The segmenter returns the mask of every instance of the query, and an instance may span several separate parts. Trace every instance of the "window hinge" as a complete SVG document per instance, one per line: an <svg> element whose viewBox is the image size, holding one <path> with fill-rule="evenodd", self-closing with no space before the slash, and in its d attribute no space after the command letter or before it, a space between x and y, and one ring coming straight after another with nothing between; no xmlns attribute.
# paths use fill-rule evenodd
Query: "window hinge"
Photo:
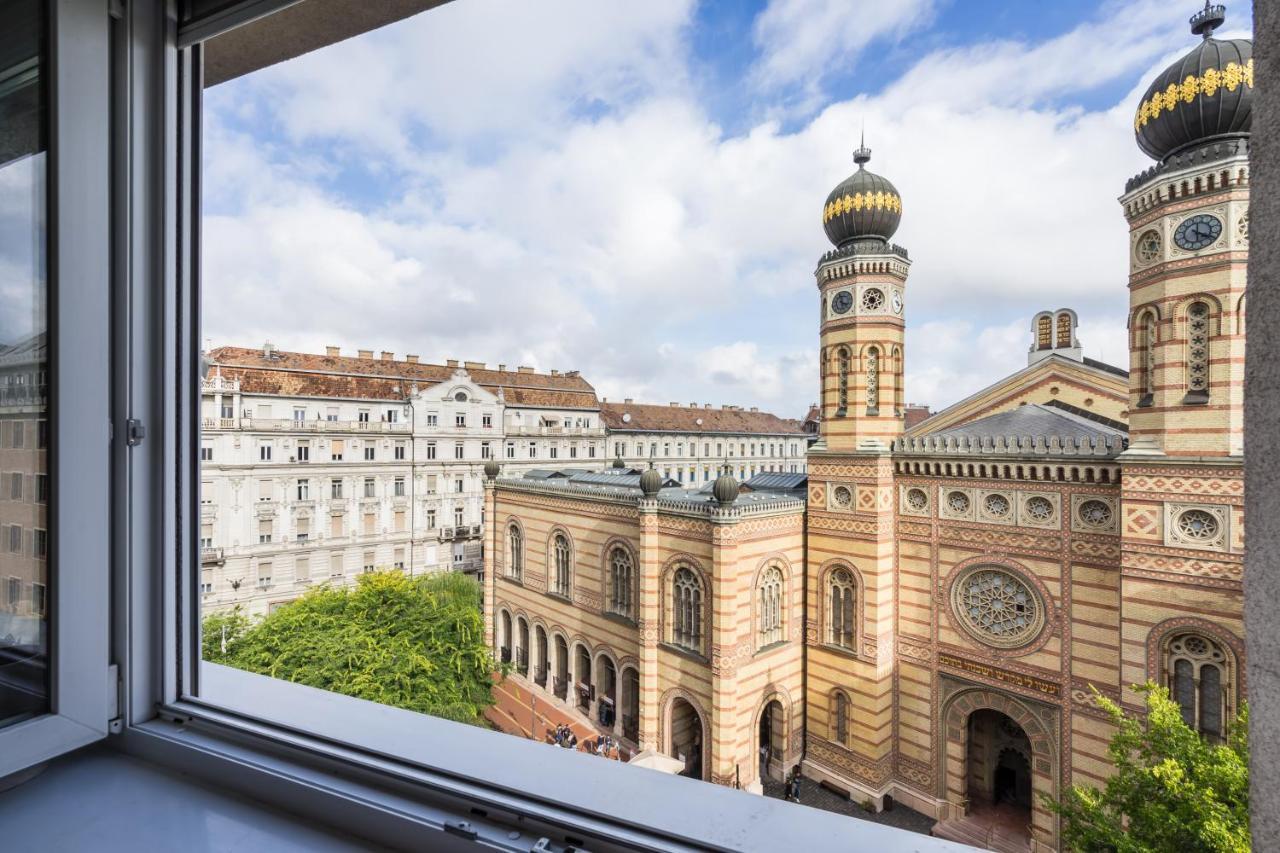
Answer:
<svg viewBox="0 0 1280 853"><path fill-rule="evenodd" d="M121 704L122 683L118 664L110 664L108 668L107 693L108 707L108 729L111 734L119 734L122 730L122 722L120 710Z"/></svg>
<svg viewBox="0 0 1280 853"><path fill-rule="evenodd" d="M141 444L146 435L146 429L142 421L138 419L131 418L126 420L126 445L130 447L135 447Z"/></svg>

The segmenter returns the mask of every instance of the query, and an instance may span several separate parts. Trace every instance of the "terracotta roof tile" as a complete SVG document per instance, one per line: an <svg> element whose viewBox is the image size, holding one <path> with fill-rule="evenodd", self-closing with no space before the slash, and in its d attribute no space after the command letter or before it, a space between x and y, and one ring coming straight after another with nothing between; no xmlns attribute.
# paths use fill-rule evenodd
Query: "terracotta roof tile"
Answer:
<svg viewBox="0 0 1280 853"><path fill-rule="evenodd" d="M222 347L209 351L208 356L224 377L239 379L245 393L386 400L402 400L408 397L412 384L427 385L448 381L459 367L383 359L330 356L278 351L266 357L261 350L236 347ZM508 405L559 408L596 409L599 404L594 388L576 372L554 376L540 373L475 368L466 370L470 377L487 391L497 394L500 388Z"/></svg>
<svg viewBox="0 0 1280 853"><path fill-rule="evenodd" d="M657 431L711 433L804 434L801 422L794 419L785 419L766 412L754 412L736 408L699 408L684 406L603 402L600 408L602 420L608 429L618 431Z"/></svg>

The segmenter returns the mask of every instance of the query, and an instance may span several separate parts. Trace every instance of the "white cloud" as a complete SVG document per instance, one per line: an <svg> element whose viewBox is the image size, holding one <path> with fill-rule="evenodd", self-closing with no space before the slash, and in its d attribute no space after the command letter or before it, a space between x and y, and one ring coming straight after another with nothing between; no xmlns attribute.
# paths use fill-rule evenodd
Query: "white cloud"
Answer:
<svg viewBox="0 0 1280 853"><path fill-rule="evenodd" d="M755 21L752 37L762 57L754 72L755 82L766 89L798 84L810 95L815 95L823 78L832 72L847 70L870 43L882 37L899 38L928 24L934 15L934 0L904 0L894 3L860 3L853 6L846 0L772 0Z"/></svg>
<svg viewBox="0 0 1280 853"><path fill-rule="evenodd" d="M206 225L207 333L224 342L316 349L329 344L582 371L605 397L760 405L796 417L816 398L816 295L811 270L827 245L817 215L828 190L852 170L848 152L865 120L875 169L898 185L906 206L898 239L914 259L908 289L907 398L943 406L1024 365L1029 319L1038 309L1077 308L1086 353L1124 365L1126 229L1116 198L1145 160L1132 142L1131 104L1169 52L1191 42L1141 20L1171 17L1146 1L1114 8L1114 28L1092 23L1047 42L928 54L884 94L833 101L793 133L765 121L741 136L727 137L684 85L688 4L642 4L633 16L588 5L470 2L447 7L211 92ZM352 151L391 174L387 198L350 199L331 175ZM1086 111L1071 100L1106 81L1124 81L1132 92L1110 109ZM289 129L278 148L247 132L270 117ZM782 39L785 16L756 26ZM1073 77L1068 71L1073 52L1088 65ZM355 68L366 86L340 79Z"/></svg>

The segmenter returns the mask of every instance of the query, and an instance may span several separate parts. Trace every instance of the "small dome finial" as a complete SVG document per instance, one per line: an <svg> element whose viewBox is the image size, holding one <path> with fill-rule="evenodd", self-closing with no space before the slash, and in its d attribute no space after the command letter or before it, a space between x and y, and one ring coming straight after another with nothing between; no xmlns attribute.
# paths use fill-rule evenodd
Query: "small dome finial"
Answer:
<svg viewBox="0 0 1280 853"><path fill-rule="evenodd" d="M1189 19L1192 33L1200 35L1206 40L1210 38L1215 29L1221 27L1225 20L1225 4L1212 4L1206 0L1204 8Z"/></svg>
<svg viewBox="0 0 1280 853"><path fill-rule="evenodd" d="M858 166L860 170L864 168L866 163L871 159L871 150L865 146L865 129L863 129L860 140L860 144L853 154L853 160Z"/></svg>

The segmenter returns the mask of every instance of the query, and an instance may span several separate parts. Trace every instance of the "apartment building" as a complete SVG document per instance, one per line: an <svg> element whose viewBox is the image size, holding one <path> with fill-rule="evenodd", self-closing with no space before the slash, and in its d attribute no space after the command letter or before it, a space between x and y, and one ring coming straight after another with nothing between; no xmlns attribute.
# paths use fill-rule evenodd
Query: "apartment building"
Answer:
<svg viewBox="0 0 1280 853"><path fill-rule="evenodd" d="M637 404L630 398L619 403L603 400L599 409L609 434L609 453L631 467L645 467L651 462L666 477L691 487L711 482L727 464L738 479L746 480L760 473L802 473L806 471L806 452L813 435L805 430L803 423L751 408L727 405L714 408L709 404Z"/></svg>
<svg viewBox="0 0 1280 853"><path fill-rule="evenodd" d="M576 373L539 373L528 367L490 369L480 362L421 363L416 356L361 350L353 358L330 346L324 356L280 351L268 343L261 349L222 347L206 354L207 374L202 382L201 495L201 597L205 612L241 603L254 616L295 598L316 582L345 582L373 569L394 568L415 573L448 569L471 572L481 570L483 510L482 469L487 459L502 457L510 470L534 469L550 460L597 459L604 456L604 434L594 389Z"/></svg>

